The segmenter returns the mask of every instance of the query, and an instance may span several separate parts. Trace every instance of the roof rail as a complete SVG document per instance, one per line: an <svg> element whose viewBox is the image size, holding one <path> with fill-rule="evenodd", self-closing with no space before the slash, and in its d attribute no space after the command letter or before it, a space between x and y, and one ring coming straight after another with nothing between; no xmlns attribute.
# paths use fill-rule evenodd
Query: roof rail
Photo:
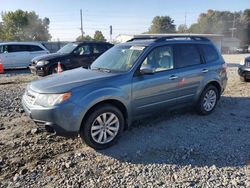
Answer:
<svg viewBox="0 0 250 188"><path fill-rule="evenodd" d="M156 43L157 42L162 42L168 40L177 40L175 39L189 40L206 41L210 41L207 37L194 35L195 36L189 35L171 35L167 36L155 35L149 35L145 36L144 35L140 36L137 36L127 41L127 42L131 42L137 40L145 40L154 39Z"/></svg>

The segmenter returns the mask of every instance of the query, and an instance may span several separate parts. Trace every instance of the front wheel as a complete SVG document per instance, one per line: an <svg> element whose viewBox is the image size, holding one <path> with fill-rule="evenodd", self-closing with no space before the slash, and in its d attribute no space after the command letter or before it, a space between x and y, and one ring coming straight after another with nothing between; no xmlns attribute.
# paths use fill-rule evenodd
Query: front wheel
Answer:
<svg viewBox="0 0 250 188"><path fill-rule="evenodd" d="M203 91L201 94L201 95L196 107L198 113L202 115L207 115L213 112L216 106L218 101L219 95L218 89L214 86L212 85L208 85Z"/></svg>
<svg viewBox="0 0 250 188"><path fill-rule="evenodd" d="M104 149L109 147L115 143L122 132L124 128L124 123L125 121L123 115L120 110L113 106L108 104L106 105L96 107L93 111L87 118L85 122L84 121L80 131L80 135L83 141L89 146L95 149Z"/></svg>

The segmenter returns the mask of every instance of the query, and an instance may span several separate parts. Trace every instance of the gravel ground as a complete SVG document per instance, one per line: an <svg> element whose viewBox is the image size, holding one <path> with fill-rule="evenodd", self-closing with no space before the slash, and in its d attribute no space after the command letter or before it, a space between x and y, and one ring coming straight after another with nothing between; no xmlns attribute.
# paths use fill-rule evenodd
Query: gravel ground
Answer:
<svg viewBox="0 0 250 188"><path fill-rule="evenodd" d="M12 75L8 74L0 76L0 187L230 187L250 187L250 115L249 111L250 101L250 83L240 82L237 73L238 62L244 55L225 55L225 59L228 64L228 73L229 79L227 89L221 99L215 112L208 116L199 116L190 108L178 110L174 112L166 112L159 116L149 118L135 123L131 129L125 132L117 144L111 148L103 151L96 151L83 144L80 139L67 139L50 135L40 129L25 115L20 103L21 97L28 82L38 78L28 74Z"/></svg>

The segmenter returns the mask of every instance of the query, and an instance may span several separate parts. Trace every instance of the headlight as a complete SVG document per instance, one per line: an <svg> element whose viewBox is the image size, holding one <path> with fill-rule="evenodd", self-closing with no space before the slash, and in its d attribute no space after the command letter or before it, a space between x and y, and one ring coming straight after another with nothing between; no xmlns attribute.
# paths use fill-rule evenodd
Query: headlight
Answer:
<svg viewBox="0 0 250 188"><path fill-rule="evenodd" d="M49 63L49 61L38 61L37 64L37 66L43 66Z"/></svg>
<svg viewBox="0 0 250 188"><path fill-rule="evenodd" d="M245 65L245 59L243 59L240 61L240 65Z"/></svg>
<svg viewBox="0 0 250 188"><path fill-rule="evenodd" d="M45 107L51 107L61 103L67 100L71 97L71 92L67 92L69 93L57 94L38 94L37 99L36 97L35 105L37 105Z"/></svg>

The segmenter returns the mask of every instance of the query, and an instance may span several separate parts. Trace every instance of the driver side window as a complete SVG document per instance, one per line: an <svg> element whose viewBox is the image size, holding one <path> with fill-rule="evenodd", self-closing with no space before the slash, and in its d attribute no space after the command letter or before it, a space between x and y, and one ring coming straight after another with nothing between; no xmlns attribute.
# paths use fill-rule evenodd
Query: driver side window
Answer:
<svg viewBox="0 0 250 188"><path fill-rule="evenodd" d="M170 46L164 46L162 47L158 47L152 50L143 62L142 66L143 65L150 65L154 68L155 72L158 72L173 69L174 65L173 64L173 48Z"/></svg>
<svg viewBox="0 0 250 188"><path fill-rule="evenodd" d="M84 46L80 46L75 52L75 54L77 54L81 56L84 55L90 55L91 54L90 47L89 45L82 45Z"/></svg>

